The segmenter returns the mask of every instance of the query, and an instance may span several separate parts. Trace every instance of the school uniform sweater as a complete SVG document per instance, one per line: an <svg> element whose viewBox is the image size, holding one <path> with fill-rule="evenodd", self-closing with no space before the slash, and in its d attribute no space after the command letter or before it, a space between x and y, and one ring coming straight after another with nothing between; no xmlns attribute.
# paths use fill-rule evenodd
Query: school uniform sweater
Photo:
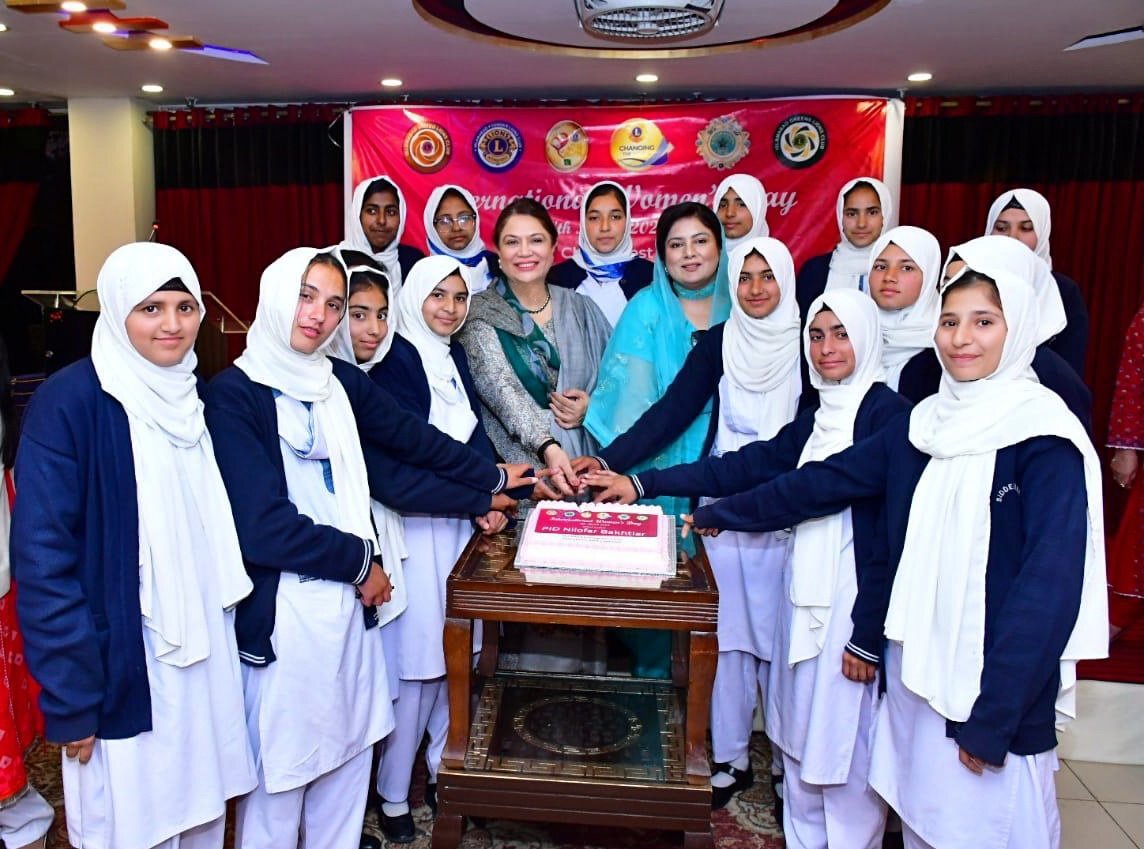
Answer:
<svg viewBox="0 0 1144 849"><path fill-rule="evenodd" d="M654 270L653 263L637 255L626 263L620 287L626 299L630 301L634 295L651 283ZM576 263L573 259L568 259L552 266L547 276L547 283L574 290L581 284L588 275L587 271Z"/></svg>
<svg viewBox="0 0 1144 849"><path fill-rule="evenodd" d="M206 392L206 416L222 477L229 496L246 568L255 588L236 610L236 633L240 658L250 665L265 665L276 660L271 647L279 573L285 570L315 578L358 584L367 576L372 544L337 528L315 523L290 503L281 453L273 389L255 383L234 365L213 378ZM487 460L401 408L354 365L332 359L334 373L349 398L362 439L372 497L397 510L411 511L487 512L491 494L504 488L504 472ZM462 486L447 486L428 471Z"/></svg>
<svg viewBox="0 0 1144 849"><path fill-rule="evenodd" d="M138 498L128 417L120 402L102 390L90 357L61 369L36 391L25 414L16 467L19 496L13 508L10 563L20 590L17 603L29 669L42 686L41 704L47 738L61 743L94 735L104 739L124 739L152 729L151 696L147 674L140 604Z"/></svg>
<svg viewBox="0 0 1144 849"><path fill-rule="evenodd" d="M966 723L947 722L947 735L968 751L993 765L1001 765L1007 752L1026 756L1055 748L1055 701L1060 686L1059 661L1078 614L1085 556L1087 522L1083 463L1079 452L1063 438L1036 437L997 452L990 502L990 537L987 566L983 672L980 693ZM754 489L696 510L696 526L751 531L777 530L844 509L858 499L884 498L883 524L853 611L854 629L849 648L860 657L876 661L882 654L884 624L893 578L902 553L913 493L930 458L908 442L909 417L903 415L869 438L821 462L812 463Z"/></svg>
<svg viewBox="0 0 1144 849"><path fill-rule="evenodd" d="M1059 395L1066 405L1091 433L1092 394L1079 375L1052 347L1050 343L1037 347L1034 357L1032 367L1042 385ZM930 348L915 354L902 369L899 380L898 392L915 404L938 392L942 371L940 361L935 349Z"/></svg>
<svg viewBox="0 0 1144 849"><path fill-rule="evenodd" d="M1062 272L1052 271L1053 276L1056 281L1062 300L1067 321L1065 329L1048 343L1049 347L1067 362L1071 366L1082 381L1085 377L1086 356L1089 332L1089 317L1087 307L1078 284Z"/></svg>
<svg viewBox="0 0 1144 849"><path fill-rule="evenodd" d="M414 264L419 260L425 257L425 253L417 247L403 243L398 243L398 263L400 268L403 282L408 277Z"/></svg>
<svg viewBox="0 0 1144 849"><path fill-rule="evenodd" d="M796 297L803 327L807 323L808 319L807 313L814 300L820 295L824 293L828 278L830 261L833 251L809 258L801 268L796 278Z"/></svg>

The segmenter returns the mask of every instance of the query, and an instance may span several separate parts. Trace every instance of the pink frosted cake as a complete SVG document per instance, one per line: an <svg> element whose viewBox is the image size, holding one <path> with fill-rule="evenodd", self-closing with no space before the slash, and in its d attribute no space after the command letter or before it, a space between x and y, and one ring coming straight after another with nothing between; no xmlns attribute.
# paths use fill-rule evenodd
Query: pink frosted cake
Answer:
<svg viewBox="0 0 1144 849"><path fill-rule="evenodd" d="M515 564L530 582L585 584L632 587L658 586L662 581L675 575L675 537L673 517L664 515L658 506L599 504L581 504L557 501L542 501L529 513L520 535Z"/></svg>

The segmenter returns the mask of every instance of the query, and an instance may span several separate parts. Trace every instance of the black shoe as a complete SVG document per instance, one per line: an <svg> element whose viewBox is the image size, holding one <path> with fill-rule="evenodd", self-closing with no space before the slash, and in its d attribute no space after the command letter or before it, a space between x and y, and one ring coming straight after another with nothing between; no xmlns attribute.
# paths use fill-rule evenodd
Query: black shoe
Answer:
<svg viewBox="0 0 1144 849"><path fill-rule="evenodd" d="M368 834L363 834L360 840L359 849L382 849L382 844L380 840L372 835Z"/></svg>
<svg viewBox="0 0 1144 849"><path fill-rule="evenodd" d="M782 829L784 813L783 782L784 775L777 775L771 774L771 783L774 801L774 811L776 820L779 828Z"/></svg>
<svg viewBox="0 0 1144 849"><path fill-rule="evenodd" d="M412 816L409 812L392 818L379 811L379 824L382 832L387 840L394 843L410 843L416 838L416 832Z"/></svg>
<svg viewBox="0 0 1144 849"><path fill-rule="evenodd" d="M753 786L754 781L753 770L750 766L745 770L740 770L727 763L715 763L714 768L714 774L723 773L733 776L734 782L729 786L712 786L712 810L718 810L724 807L730 800L734 794Z"/></svg>
<svg viewBox="0 0 1144 849"><path fill-rule="evenodd" d="M884 836L882 845L884 849L903 849L903 833L900 831L887 831Z"/></svg>
<svg viewBox="0 0 1144 849"><path fill-rule="evenodd" d="M434 817L437 815L438 806L437 805L437 783L433 782L426 784L424 796L424 802L430 809Z"/></svg>

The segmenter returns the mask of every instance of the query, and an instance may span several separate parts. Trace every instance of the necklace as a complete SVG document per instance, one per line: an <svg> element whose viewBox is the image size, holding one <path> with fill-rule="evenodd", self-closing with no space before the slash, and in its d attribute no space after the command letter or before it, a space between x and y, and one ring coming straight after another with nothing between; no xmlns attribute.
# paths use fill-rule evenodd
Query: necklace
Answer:
<svg viewBox="0 0 1144 849"><path fill-rule="evenodd" d="M551 301L551 290L546 282L545 287L547 297L542 305L535 309L529 309L524 306L521 302L520 307L523 312L532 315L540 313L548 306Z"/></svg>
<svg viewBox="0 0 1144 849"><path fill-rule="evenodd" d="M714 295L717 281L713 279L709 284L699 289L690 289L680 286L672 280L672 287L677 297L684 300L699 300L712 297Z"/></svg>

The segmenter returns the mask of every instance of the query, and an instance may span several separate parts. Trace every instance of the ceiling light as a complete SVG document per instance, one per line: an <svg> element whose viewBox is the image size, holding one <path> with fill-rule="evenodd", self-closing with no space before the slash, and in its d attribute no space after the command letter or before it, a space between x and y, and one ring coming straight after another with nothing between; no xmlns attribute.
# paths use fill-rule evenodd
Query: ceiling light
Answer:
<svg viewBox="0 0 1144 849"><path fill-rule="evenodd" d="M15 93L15 91L9 88L0 88L0 96L7 97L13 96Z"/></svg>
<svg viewBox="0 0 1144 849"><path fill-rule="evenodd" d="M6 24L0 23L0 33L8 31L8 27Z"/></svg>
<svg viewBox="0 0 1144 849"><path fill-rule="evenodd" d="M65 12L76 14L81 14L87 11L87 7L85 3L74 0L67 0L67 2L62 2L60 5L60 9Z"/></svg>
<svg viewBox="0 0 1144 849"><path fill-rule="evenodd" d="M163 92L163 86L158 84L145 84L140 87L142 91L149 94L157 94Z"/></svg>
<svg viewBox="0 0 1144 849"><path fill-rule="evenodd" d="M635 77L636 81L642 83L654 83L658 81L658 76L653 73L642 73Z"/></svg>
<svg viewBox="0 0 1144 849"><path fill-rule="evenodd" d="M101 34L114 34L117 29L116 25L107 21L98 21L92 25L93 32L94 31Z"/></svg>
<svg viewBox="0 0 1144 849"><path fill-rule="evenodd" d="M404 82L398 78L385 78L380 81L382 86L391 88L400 87Z"/></svg>
<svg viewBox="0 0 1144 849"><path fill-rule="evenodd" d="M160 51L166 51L172 49L172 44L168 39L161 37L154 37L149 40L149 45L152 49Z"/></svg>
<svg viewBox="0 0 1144 849"><path fill-rule="evenodd" d="M916 72L908 75L906 79L910 82L927 82L933 79L932 73L926 72Z"/></svg>

